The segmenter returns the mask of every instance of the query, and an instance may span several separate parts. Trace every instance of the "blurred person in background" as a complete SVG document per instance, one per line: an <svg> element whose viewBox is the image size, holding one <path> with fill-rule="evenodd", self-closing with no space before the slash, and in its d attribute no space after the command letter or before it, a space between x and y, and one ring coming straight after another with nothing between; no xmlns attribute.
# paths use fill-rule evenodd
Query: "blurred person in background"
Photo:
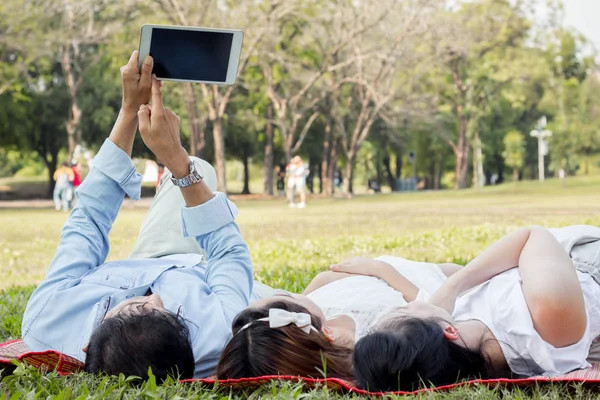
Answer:
<svg viewBox="0 0 600 400"><path fill-rule="evenodd" d="M295 156L287 166L288 186L288 196L290 207L304 208L306 205L306 195L305 191L307 171L307 167L300 156ZM295 199L296 192L300 197L300 202L296 206Z"/></svg>
<svg viewBox="0 0 600 400"><path fill-rule="evenodd" d="M60 211L61 209L66 213L69 209L69 191L72 191L72 186L74 179L74 174L69 162L64 162L60 168L55 171L53 178L55 182L55 185L53 193L53 199L56 211Z"/></svg>

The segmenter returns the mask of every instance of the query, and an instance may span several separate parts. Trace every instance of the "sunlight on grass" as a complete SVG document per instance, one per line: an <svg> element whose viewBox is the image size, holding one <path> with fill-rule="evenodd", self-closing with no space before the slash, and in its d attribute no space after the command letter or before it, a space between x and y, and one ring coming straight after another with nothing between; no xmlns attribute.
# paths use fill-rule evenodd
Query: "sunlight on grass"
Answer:
<svg viewBox="0 0 600 400"><path fill-rule="evenodd" d="M457 192L409 193L358 197L351 200L331 199L311 199L306 209L289 209L282 199L255 201L237 201L240 211L238 222L252 254L256 279L273 286L300 292L315 275L334 262L353 255L372 255L391 254L422 261L466 263L495 240L518 226L540 224L548 227L575 224L600 225L600 194L598 178L582 178L569 181L567 189L563 189L559 182L531 183ZM19 337L20 321L28 297L34 285L42 279L58 243L61 227L68 216L52 210L0 210L0 291L0 337L2 341ZM229 394L220 390L202 389L196 385L176 385L166 388L134 388L116 378L107 380L82 374L67 379L51 375L42 379L34 370L24 369L19 375L6 378L0 385L0 398L3 398L3 387L9 388L7 392L38 393L59 398L80 396L92 398L187 397L220 398ZM110 235L111 243L110 260L127 258L145 214L142 209L123 209ZM300 386L278 383L264 386L252 396L271 398L342 398L323 388L303 393ZM477 398L496 398L517 399L528 397L528 393L475 387L427 397L450 399ZM590 395L584 390L570 392L558 385L533 390L531 395L537 398L567 398L576 393ZM245 398L249 393L233 393Z"/></svg>

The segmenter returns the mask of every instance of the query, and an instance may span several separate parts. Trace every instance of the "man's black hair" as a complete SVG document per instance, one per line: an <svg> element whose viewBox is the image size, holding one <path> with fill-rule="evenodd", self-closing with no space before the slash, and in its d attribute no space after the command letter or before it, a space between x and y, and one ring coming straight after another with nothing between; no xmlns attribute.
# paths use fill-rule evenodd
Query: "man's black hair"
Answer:
<svg viewBox="0 0 600 400"><path fill-rule="evenodd" d="M90 339L86 355L85 371L91 373L104 373L110 375L118 375L122 373L127 376L138 376L146 381L149 367L159 383L171 376L176 378L187 379L193 377L195 365L193 351L190 343L188 329L177 317L166 311L151 310L139 314L119 314L114 317L107 319L95 330Z"/></svg>

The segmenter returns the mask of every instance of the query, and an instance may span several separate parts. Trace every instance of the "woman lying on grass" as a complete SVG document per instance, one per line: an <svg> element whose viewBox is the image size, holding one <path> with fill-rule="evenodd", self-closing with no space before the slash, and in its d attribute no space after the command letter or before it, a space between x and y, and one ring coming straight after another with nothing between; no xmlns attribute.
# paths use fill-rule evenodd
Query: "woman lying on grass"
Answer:
<svg viewBox="0 0 600 400"><path fill-rule="evenodd" d="M372 391L413 390L423 386L436 386L455 383L460 380L478 378L545 375L554 376L590 366L587 360L594 340L600 335L600 286L597 281L600 264L600 228L586 226L569 227L582 243L568 252L549 230L539 227L521 229L499 240L452 277L426 302L416 301L403 308L398 308L377 323L376 331L360 340L356 345L353 359L354 371L359 386Z"/></svg>
<svg viewBox="0 0 600 400"><path fill-rule="evenodd" d="M301 295L280 291L276 295L256 301L236 317L233 323L233 337L222 354L217 371L218 379L251 377L267 375L298 375L316 377L326 376L352 379L351 357L355 342L368 333L379 318L394 309L416 299L427 300L443 283L451 275L462 267L454 264L434 264L410 261L402 258L384 256L377 259L353 258L332 266L331 270L317 275Z"/></svg>

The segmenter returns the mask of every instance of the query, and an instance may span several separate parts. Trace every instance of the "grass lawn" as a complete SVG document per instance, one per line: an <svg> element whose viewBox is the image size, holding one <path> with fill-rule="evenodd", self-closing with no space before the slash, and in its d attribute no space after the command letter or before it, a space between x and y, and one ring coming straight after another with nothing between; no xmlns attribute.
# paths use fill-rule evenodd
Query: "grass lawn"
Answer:
<svg viewBox="0 0 600 400"><path fill-rule="evenodd" d="M465 263L498 238L517 227L530 224L540 224L548 227L575 224L600 225L600 177L583 177L569 180L565 189L556 181L509 184L477 191L410 193L357 197L351 200L312 199L306 209L289 209L282 200L256 201L237 201L240 211L238 222L252 254L257 279L273 286L300 292L315 275L331 263L353 255L372 255L390 254L423 261ZM19 337L21 315L33 286L40 281L57 245L65 214L51 210L8 210L0 210L0 342ZM24 397L39 398L66 398L109 397L114 398L171 397L227 398L230 392L201 389L194 385L175 385L157 388L150 382L141 387L133 387L118 378L105 380L82 374L64 379L51 374L43 377L33 370L26 368L0 382L0 399L19 393ZM459 389L449 393L423 396L429 398L545 398L590 397L593 393L582 389L568 390L560 385L529 389L525 391L483 388ZM111 260L127 258L146 211L137 209L127 209L122 211L111 233ZM307 395L318 398L338 398L336 394L323 389L303 393L298 385L272 384L254 393L253 397L301 398ZM234 392L232 396L246 396L251 394Z"/></svg>

